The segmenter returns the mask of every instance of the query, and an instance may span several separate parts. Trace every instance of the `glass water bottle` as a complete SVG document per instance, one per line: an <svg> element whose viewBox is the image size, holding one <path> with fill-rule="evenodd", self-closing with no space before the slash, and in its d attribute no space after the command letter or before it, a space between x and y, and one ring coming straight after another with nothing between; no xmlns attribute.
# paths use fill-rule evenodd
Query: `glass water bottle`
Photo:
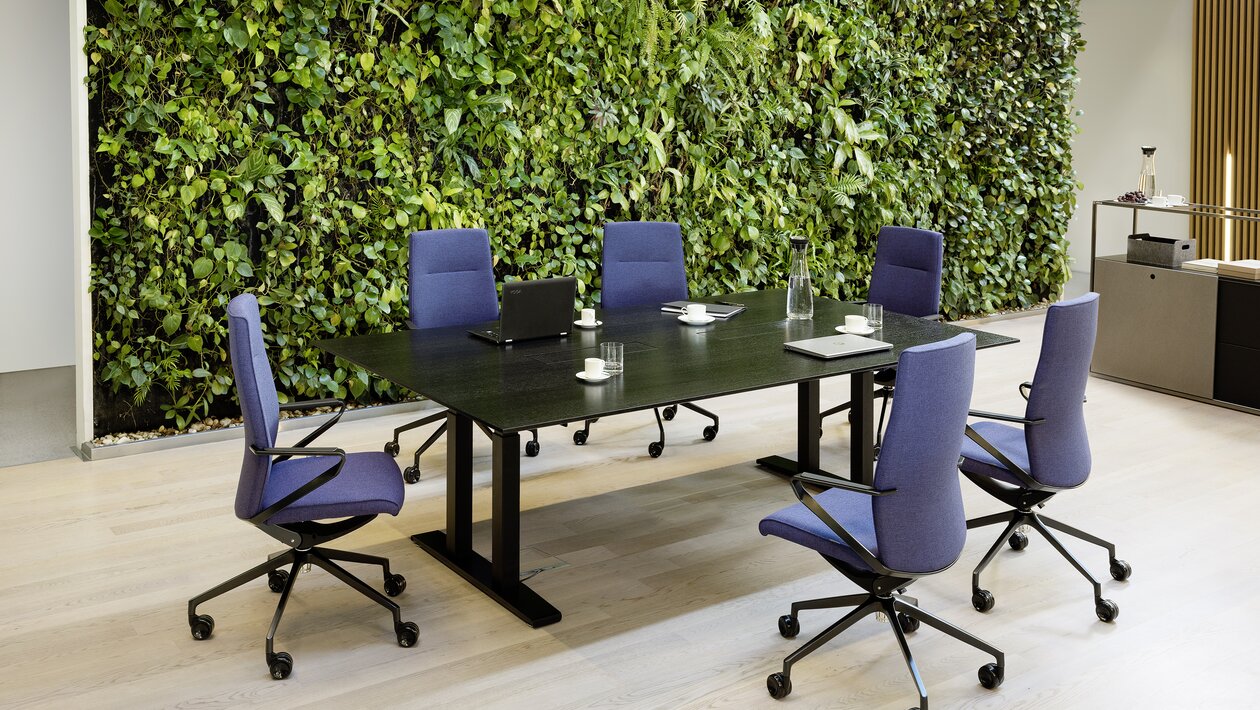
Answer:
<svg viewBox="0 0 1260 710"><path fill-rule="evenodd" d="M1137 189L1148 199L1156 195L1156 184L1155 157L1156 147L1152 146L1142 146L1141 148L1143 155L1139 176Z"/></svg>
<svg viewBox="0 0 1260 710"><path fill-rule="evenodd" d="M788 281L787 306L787 319L800 320L812 319L813 313L812 286L807 257L809 242L805 236L790 236L791 257Z"/></svg>

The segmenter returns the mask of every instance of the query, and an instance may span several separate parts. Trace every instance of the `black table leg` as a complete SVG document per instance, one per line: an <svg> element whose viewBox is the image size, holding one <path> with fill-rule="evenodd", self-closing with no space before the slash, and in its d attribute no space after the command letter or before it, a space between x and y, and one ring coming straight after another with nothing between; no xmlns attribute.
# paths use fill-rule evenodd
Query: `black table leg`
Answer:
<svg viewBox="0 0 1260 710"><path fill-rule="evenodd" d="M493 452L492 507L493 514L492 541L493 581L498 588L505 589L519 583L520 559L520 437L517 433L499 434L492 435Z"/></svg>
<svg viewBox="0 0 1260 710"><path fill-rule="evenodd" d="M851 435L850 478L855 482L867 485L873 485L874 475L874 444L875 440L874 407L874 371L866 371L850 375L851 387Z"/></svg>
<svg viewBox="0 0 1260 710"><path fill-rule="evenodd" d="M472 422L468 417L448 411L447 442L447 551L455 557L472 552Z"/></svg>
<svg viewBox="0 0 1260 710"><path fill-rule="evenodd" d="M797 456L795 460L780 456L770 456L756 460L759 465L777 474L791 476L801 472L808 472L835 475L821 468L819 439L821 431L819 380L798 383L798 415ZM874 461L873 410L874 372L868 371L851 374L852 408L850 479L868 484L873 480Z"/></svg>
<svg viewBox="0 0 1260 710"><path fill-rule="evenodd" d="M493 456L492 507L492 561L486 559L473 550L471 545L472 471L471 421L461 415L448 428L448 531L432 531L411 536L413 541L477 588L535 628L558 622L562 613L519 580L520 555L520 438L518 433L492 433ZM451 434L460 430L460 423L466 438Z"/></svg>

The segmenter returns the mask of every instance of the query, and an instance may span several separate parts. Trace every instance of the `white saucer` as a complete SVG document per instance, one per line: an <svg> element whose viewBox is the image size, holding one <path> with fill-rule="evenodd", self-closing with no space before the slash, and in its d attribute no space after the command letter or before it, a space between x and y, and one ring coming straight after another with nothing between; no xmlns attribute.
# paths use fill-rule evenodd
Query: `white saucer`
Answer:
<svg viewBox="0 0 1260 710"><path fill-rule="evenodd" d="M847 330L845 326L838 326L834 329L838 332L859 335L867 335L875 332L877 329L869 326L860 330Z"/></svg>
<svg viewBox="0 0 1260 710"><path fill-rule="evenodd" d="M581 321L574 321L574 325L584 329L593 329L598 326L602 325L602 321L597 320L593 323L589 324Z"/></svg>
<svg viewBox="0 0 1260 710"><path fill-rule="evenodd" d="M685 315L678 316L678 320L686 324L693 325L703 325L711 323L715 321L715 317L706 315L700 318L692 319Z"/></svg>
<svg viewBox="0 0 1260 710"><path fill-rule="evenodd" d="M584 371L580 371L576 373L577 378L586 382L601 382L612 376L608 372L597 376L590 376Z"/></svg>

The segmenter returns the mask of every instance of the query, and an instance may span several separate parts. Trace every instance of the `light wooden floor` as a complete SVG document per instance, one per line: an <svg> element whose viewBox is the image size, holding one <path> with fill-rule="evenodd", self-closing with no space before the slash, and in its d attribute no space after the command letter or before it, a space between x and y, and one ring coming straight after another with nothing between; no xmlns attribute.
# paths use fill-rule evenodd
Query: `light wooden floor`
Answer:
<svg viewBox="0 0 1260 710"><path fill-rule="evenodd" d="M193 642L185 618L187 598L260 561L278 546L231 515L241 444L229 442L92 463L59 461L0 469L0 545L0 706L70 708L269 706L511 708L907 708L917 700L890 632L872 617L795 667L793 695L780 703L768 698L763 682L787 654L839 616L833 612L803 612L800 638L780 638L775 621L792 600L858 591L813 554L756 532L758 519L793 500L786 484L750 465L755 456L793 449L795 391L782 388L712 401L724 419L716 442L700 441L701 419L681 411L663 459L645 455L655 425L649 412L603 419L585 448L572 446L567 429L544 430L542 456L522 462L526 565L548 568L529 583L565 613L561 624L531 630L412 545L408 534L443 527L444 452L440 444L424 459L425 479L407 489L407 507L343 540L343 547L389 556L410 582L399 603L422 630L418 648L399 648L384 612L317 569L300 580L276 643L296 659L292 678L276 683L266 675L262 642L276 598L260 580L203 606L218 622L211 641ZM1095 464L1089 484L1052 502L1046 513L1115 541L1135 569L1131 582L1104 584L1122 611L1114 626L1096 621L1089 586L1037 536L1023 554L1004 550L984 578L998 605L984 616L969 607L969 571L999 530L976 531L957 566L912 588L925 608L988 639L1007 651L1007 683L995 692L979 687L974 674L987 657L925 627L910 639L936 708L1250 708L1259 678L1252 652L1260 625L1260 539L1254 517L1260 498L1260 418L1093 379L1087 407ZM1035 317L991 323L987 328L1020 337L1022 344L980 352L974 407L1022 412L1015 384L1032 376L1043 319ZM325 439L349 449L377 449L402 416L340 425ZM847 424L829 422L824 453L837 463L847 458ZM999 506L963 481L969 514L993 513ZM1106 554L1095 548L1074 544L1090 567L1106 579ZM477 515L489 515L488 473L477 476ZM844 399L847 379L824 383L825 402ZM488 448L478 436L479 464L488 463Z"/></svg>

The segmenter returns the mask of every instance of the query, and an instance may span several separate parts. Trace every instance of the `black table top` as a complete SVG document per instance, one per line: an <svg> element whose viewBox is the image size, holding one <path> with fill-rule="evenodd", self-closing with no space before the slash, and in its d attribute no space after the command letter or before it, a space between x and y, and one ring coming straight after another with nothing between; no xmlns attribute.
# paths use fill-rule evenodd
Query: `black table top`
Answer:
<svg viewBox="0 0 1260 710"><path fill-rule="evenodd" d="M813 320L787 321L785 290L770 290L695 300L735 301L747 305L746 311L728 320L697 327L678 322L676 314L662 313L658 305L603 311L597 315L604 325L592 330L576 329L566 337L498 346L467 334L467 327L401 331L320 341L316 346L499 431L520 431L556 424L892 366L905 348L946 339L963 332L975 332L979 349L1011 343L1017 339L885 311L883 328L871 337L895 344L893 350L825 360L783 350L784 342L834 334L845 315L861 314L861 304L815 298ZM625 373L599 383L586 383L576 377L587 357L599 357L599 342L624 342Z"/></svg>

